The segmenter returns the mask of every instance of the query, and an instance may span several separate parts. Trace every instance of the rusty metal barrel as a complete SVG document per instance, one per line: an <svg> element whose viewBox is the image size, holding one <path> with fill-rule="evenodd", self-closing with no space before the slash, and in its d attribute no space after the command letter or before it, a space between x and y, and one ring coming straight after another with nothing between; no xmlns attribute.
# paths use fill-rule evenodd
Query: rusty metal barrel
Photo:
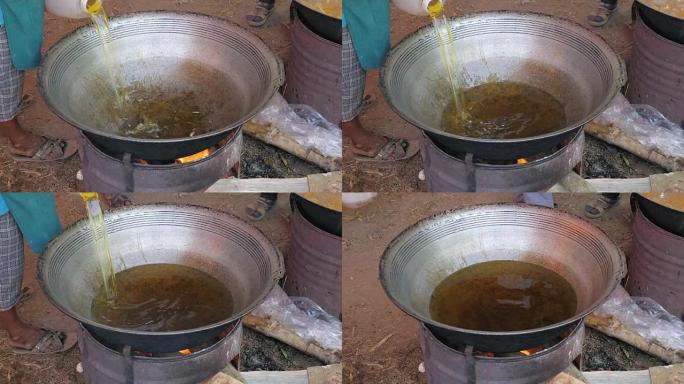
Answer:
<svg viewBox="0 0 684 384"><path fill-rule="evenodd" d="M653 299L674 315L684 319L684 237L673 234L661 228L648 219L637 206L633 223L633 249L628 265L629 277L627 285L628 292L633 296L645 296Z"/></svg>
<svg viewBox="0 0 684 384"><path fill-rule="evenodd" d="M303 296L311 299L333 316L340 317L341 313L341 256L342 242L341 237L327 232L310 222L302 213L297 204L293 204L293 212L291 220L291 240L290 253L285 261L286 276L285 291L291 296Z"/></svg>
<svg viewBox="0 0 684 384"><path fill-rule="evenodd" d="M634 28L634 49L628 72L629 78L627 97L632 104L646 104L654 107L670 120L684 127L684 45L668 39L658 34L645 24L639 15Z"/></svg>
<svg viewBox="0 0 684 384"><path fill-rule="evenodd" d="M286 87L284 95L287 101L292 104L304 104L312 107L330 122L334 124L341 124L341 45L319 36L302 23L297 15L292 28L292 45L291 58L286 71Z"/></svg>

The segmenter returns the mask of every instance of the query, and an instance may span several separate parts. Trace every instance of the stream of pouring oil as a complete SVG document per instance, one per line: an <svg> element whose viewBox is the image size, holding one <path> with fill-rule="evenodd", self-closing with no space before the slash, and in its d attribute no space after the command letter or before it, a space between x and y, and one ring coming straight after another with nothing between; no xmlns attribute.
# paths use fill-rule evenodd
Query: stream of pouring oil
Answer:
<svg viewBox="0 0 684 384"><path fill-rule="evenodd" d="M445 14L442 0L434 0L428 4L428 13L432 20L433 25L437 34L440 51L447 73L447 78L452 91L456 111L458 111L461 119L467 119L467 114L465 108L465 99L463 89L463 81L461 71L457 64L457 57L454 46L455 45L452 37L451 26Z"/></svg>
<svg viewBox="0 0 684 384"><path fill-rule="evenodd" d="M108 18L104 8L102 4L102 0L91 0L87 6L87 11L92 21L101 43L104 60L110 83L116 98L117 108L123 109L126 104L125 95L122 94L123 87L121 81L114 70L111 52L111 44L113 40Z"/></svg>
<svg viewBox="0 0 684 384"><path fill-rule="evenodd" d="M104 219L104 215L100 206L99 193L90 192L81 194L86 206L88 220L92 236L95 255L99 264L104 287L106 291L108 300L114 300L116 297L116 283L113 265L111 255Z"/></svg>

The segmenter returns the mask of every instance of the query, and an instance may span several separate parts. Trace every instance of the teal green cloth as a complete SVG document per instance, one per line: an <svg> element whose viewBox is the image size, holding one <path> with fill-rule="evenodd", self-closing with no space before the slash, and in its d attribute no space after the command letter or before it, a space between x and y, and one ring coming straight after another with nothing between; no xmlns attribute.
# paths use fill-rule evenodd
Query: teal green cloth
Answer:
<svg viewBox="0 0 684 384"><path fill-rule="evenodd" d="M43 38L44 16L44 0L0 0L0 6L3 17L11 54L12 61L16 68L20 70L26 70L34 68L39 65L41 56L41 49Z"/></svg>
<svg viewBox="0 0 684 384"><path fill-rule="evenodd" d="M2 199L2 195L0 195L0 216L5 215L9 210L3 198Z"/></svg>
<svg viewBox="0 0 684 384"><path fill-rule="evenodd" d="M8 207L24 238L27 242L29 246L35 253L40 254L43 252L49 242L63 230L57 214L56 209L55 198L53 193L35 193L2 193L1 195Z"/></svg>
<svg viewBox="0 0 684 384"><path fill-rule="evenodd" d="M353 45L362 67L367 70L381 67L390 48L390 7L389 0L345 0L342 2L344 18L352 38Z"/></svg>

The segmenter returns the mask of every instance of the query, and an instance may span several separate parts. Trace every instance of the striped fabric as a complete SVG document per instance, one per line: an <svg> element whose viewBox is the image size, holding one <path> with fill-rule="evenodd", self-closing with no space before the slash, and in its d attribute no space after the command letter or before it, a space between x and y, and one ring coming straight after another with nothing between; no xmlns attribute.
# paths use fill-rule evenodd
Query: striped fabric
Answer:
<svg viewBox="0 0 684 384"><path fill-rule="evenodd" d="M349 30L343 27L342 48L342 121L347 122L352 120L359 114L362 104L365 85L365 76L366 74L359 61L352 42Z"/></svg>
<svg viewBox="0 0 684 384"><path fill-rule="evenodd" d="M11 214L7 214L0 216L0 311L5 311L11 309L19 302L21 295L21 289L24 265L24 248L22 235Z"/></svg>
<svg viewBox="0 0 684 384"><path fill-rule="evenodd" d="M23 87L23 72L16 69L12 61L7 38L6 32L4 27L0 27L0 121L5 121L12 120L17 114L22 99Z"/></svg>

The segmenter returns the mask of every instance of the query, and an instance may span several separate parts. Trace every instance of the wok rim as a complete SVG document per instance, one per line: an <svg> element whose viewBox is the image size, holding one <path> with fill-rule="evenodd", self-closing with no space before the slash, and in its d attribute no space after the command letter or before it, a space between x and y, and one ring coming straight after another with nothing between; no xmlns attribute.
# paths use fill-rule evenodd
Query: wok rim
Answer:
<svg viewBox="0 0 684 384"><path fill-rule="evenodd" d="M125 142L132 142L140 144L176 144L201 139L205 139L229 132L242 126L263 110L269 103L284 83L285 79L284 65L281 58L266 44L262 38L236 23L230 20L212 15L196 12L192 12L165 10L158 10L154 11L141 11L126 13L110 17L109 20L112 30L117 23L133 17L162 15L173 16L189 16L196 19L204 19L223 23L231 28L237 28L253 36L259 44L263 45L263 48L273 56L275 63L276 71L267 97L242 118L223 127L198 135L178 138L156 139L149 139L137 138L119 135L89 127L85 127L75 122L57 109L46 95L46 90L44 84L44 66L50 57L56 55L55 51L66 41L69 41L82 32L93 28L91 24L85 24L73 30L58 40L45 52L37 69L37 87L41 97L52 113L71 126L94 135Z"/></svg>
<svg viewBox="0 0 684 384"><path fill-rule="evenodd" d="M153 204L134 205L121 208L104 210L103 214L121 213L126 214L146 206L155 209L170 209L176 211L190 209L196 212L204 211L214 215L219 214L229 220L234 220L247 225L257 232L266 241L266 245L275 251L277 264L267 289L255 300L243 310L232 315L226 319L200 327L185 330L167 331L142 331L115 327L99 323L68 310L50 294L42 277L43 270L45 263L45 256L57 240L65 234L76 232L86 227L87 218L83 218L70 225L49 243L44 252L39 256L37 264L37 279L41 288L49 302L70 318L94 328L103 329L111 332L147 336L170 336L185 335L203 331L207 331L233 323L238 322L264 301L282 278L285 270L283 256L278 248L260 229L235 215L221 210L192 204L151 203Z"/></svg>
<svg viewBox="0 0 684 384"><path fill-rule="evenodd" d="M426 24L402 38L397 44L392 47L385 57L385 60L379 70L379 87L384 98L394 112L407 122L416 127L451 140L456 140L460 142L469 142L487 144L517 144L556 137L576 129L580 129L599 115L608 107L614 98L627 83L627 70L625 61L610 46L603 37L574 21L564 18L538 12L530 11L495 10L491 11L484 11L470 12L460 16L446 17L450 25L455 21L459 23L483 16L492 16L496 17L503 16L532 17L543 20L552 20L567 27L579 29L581 31L594 35L606 51L611 52L615 55L618 75L610 91L611 96L605 100L583 119L573 124L557 130L543 134L521 138L495 139L470 137L453 134L421 123L399 110L394 104L388 92L386 80L388 71L387 63L389 58L411 38L433 28L431 24Z"/></svg>
<svg viewBox="0 0 684 384"><path fill-rule="evenodd" d="M460 208L451 209L428 216L409 226L392 239L383 252L379 265L379 280L386 295L396 306L406 314L421 322L447 331L481 336L498 337L521 336L554 330L582 320L607 300L623 279L627 270L625 255L619 247L603 230L578 216L560 209L537 206L520 203L491 203L489 204L478 204ZM598 300L581 312L566 320L543 327L533 328L525 330L500 332L474 330L447 325L416 313L407 306L399 302L389 291L385 271L389 269L388 260L390 256L390 250L395 247L397 243L404 239L415 229L428 222L455 213L472 214L483 209L496 211L503 208L514 208L542 212L555 212L588 225L595 229L609 241L609 245L616 250L619 257L619 267L616 271L618 278L612 279L610 283L612 287L602 294Z"/></svg>

